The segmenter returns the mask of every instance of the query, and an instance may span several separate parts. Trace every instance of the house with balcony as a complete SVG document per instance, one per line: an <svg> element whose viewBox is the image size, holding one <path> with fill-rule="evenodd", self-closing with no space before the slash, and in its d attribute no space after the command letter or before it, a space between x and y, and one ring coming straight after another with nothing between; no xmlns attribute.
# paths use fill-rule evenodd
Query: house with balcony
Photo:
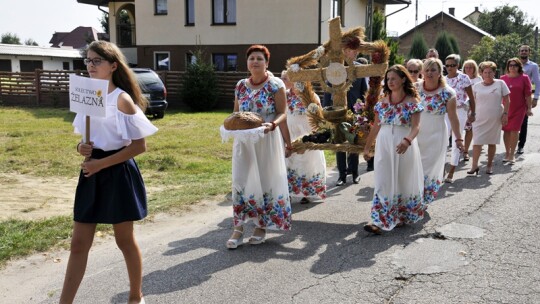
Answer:
<svg viewBox="0 0 540 304"><path fill-rule="evenodd" d="M337 16L341 16L342 26L346 29L363 26L369 29L374 10L386 11L386 5L410 5L411 0L276 0L272 1L254 0L209 0L205 1L185 0L133 0L129 1L99 0L77 0L78 3L94 5L101 10L107 9L110 28L110 41L116 43L122 50L132 65L160 70L184 71L199 49L210 58L218 71L247 71L245 52L251 44L265 44L271 52L269 70L278 74L284 67L288 58L309 52L328 40L329 34L327 21Z"/></svg>

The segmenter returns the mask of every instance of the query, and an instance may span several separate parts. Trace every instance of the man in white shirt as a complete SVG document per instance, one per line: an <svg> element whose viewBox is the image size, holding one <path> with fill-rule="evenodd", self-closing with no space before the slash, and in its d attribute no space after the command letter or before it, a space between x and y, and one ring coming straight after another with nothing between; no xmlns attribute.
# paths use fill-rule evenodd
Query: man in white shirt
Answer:
<svg viewBox="0 0 540 304"><path fill-rule="evenodd" d="M527 45L521 45L519 49L519 57L523 65L523 69L525 74L529 77L532 84L534 84L534 96L532 102L532 108L536 107L540 93L540 81L539 68L537 64L529 60L530 51L530 47ZM524 146L526 141L528 121L528 116L526 115L523 121L520 132L518 145L517 154L524 154Z"/></svg>

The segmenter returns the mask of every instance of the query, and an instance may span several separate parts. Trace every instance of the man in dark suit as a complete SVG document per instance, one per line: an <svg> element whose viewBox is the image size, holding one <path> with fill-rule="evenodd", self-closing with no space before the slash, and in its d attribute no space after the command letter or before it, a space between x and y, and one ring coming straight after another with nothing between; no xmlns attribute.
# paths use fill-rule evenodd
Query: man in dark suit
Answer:
<svg viewBox="0 0 540 304"><path fill-rule="evenodd" d="M347 174L352 174L353 179L353 183L358 184L360 180L358 172L359 154L342 152L336 152L336 160L339 173L339 177L336 185L340 186L346 183L346 178ZM347 105L350 110L354 111L353 106L356 102L357 98L365 102L365 94L368 88L368 83L366 78L359 78L354 81L351 88L347 93ZM359 53L356 48L345 45L344 50L345 56L351 59L355 60ZM324 107L333 105L332 96L330 93L325 93L322 105ZM361 64L355 61L354 64L358 65Z"/></svg>

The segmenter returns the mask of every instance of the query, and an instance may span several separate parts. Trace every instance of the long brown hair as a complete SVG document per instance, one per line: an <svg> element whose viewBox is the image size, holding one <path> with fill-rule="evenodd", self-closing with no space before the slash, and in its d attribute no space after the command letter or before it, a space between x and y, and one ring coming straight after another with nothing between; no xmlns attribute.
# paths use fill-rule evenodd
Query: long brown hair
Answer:
<svg viewBox="0 0 540 304"><path fill-rule="evenodd" d="M115 44L105 41L94 41L88 46L84 52L84 57L86 57L87 52L91 50L110 63L116 62L118 66L116 70L113 72L112 77L113 84L123 90L131 96L135 104L139 106L144 112L148 104L148 100L144 97L136 79L134 72L129 67L125 57L121 51Z"/></svg>
<svg viewBox="0 0 540 304"><path fill-rule="evenodd" d="M386 71L384 79L385 79L384 85L383 87L383 91L385 95L390 95L391 91L387 83L387 76L389 72L393 72L397 74L401 79L405 79L403 86L404 91L406 95L413 97L414 99L418 99L419 95L412 81L411 77L406 68L403 65L397 64L392 66Z"/></svg>

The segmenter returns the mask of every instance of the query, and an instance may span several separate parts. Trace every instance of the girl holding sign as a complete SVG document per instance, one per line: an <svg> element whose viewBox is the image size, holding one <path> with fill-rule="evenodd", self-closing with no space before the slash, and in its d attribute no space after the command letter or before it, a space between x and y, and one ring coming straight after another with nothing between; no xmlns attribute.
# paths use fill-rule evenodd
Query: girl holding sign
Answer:
<svg viewBox="0 0 540 304"><path fill-rule="evenodd" d="M128 67L126 59L117 46L109 42L95 41L87 47L85 61L90 78L108 80L107 110L106 117L90 117L90 137L77 145L77 152L86 158L81 165L81 171L75 197L74 212L74 224L70 256L68 262L60 303L72 303L85 272L88 256L93 240L97 223L112 224L117 245L123 254L127 267L130 284L129 303L144 303L142 296L142 256L134 236L133 221L144 219L147 214L147 204L145 187L134 157L146 151L145 137L154 134L157 130L143 114L147 103L143 96L133 73ZM78 113L73 123L76 133L85 134L85 114Z"/></svg>

